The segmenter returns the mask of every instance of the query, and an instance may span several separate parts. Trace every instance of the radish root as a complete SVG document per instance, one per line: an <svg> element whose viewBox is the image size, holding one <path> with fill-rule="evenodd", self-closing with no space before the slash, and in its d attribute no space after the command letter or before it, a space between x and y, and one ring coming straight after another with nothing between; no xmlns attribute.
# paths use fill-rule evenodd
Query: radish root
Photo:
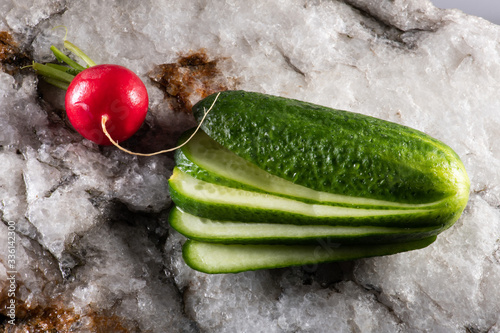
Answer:
<svg viewBox="0 0 500 333"><path fill-rule="evenodd" d="M217 100L220 94L220 91L216 96L214 100L209 109L205 111L204 115L195 130L187 140L181 144L173 148L167 149L152 153L139 153L133 152L119 145L118 141L113 140L106 128L106 123L109 119L108 115L103 115L101 119L101 123L102 129L104 133L113 145L119 149L127 153L132 155L148 157L160 154L171 152L180 148L189 142L194 136L197 133L209 112L211 111Z"/></svg>
<svg viewBox="0 0 500 333"><path fill-rule="evenodd" d="M57 26L53 28L52 27L52 31L56 29L61 28L65 29L65 35L63 39L63 41L67 40L68 30L68 28L67 27L63 25L58 25L60 26Z"/></svg>

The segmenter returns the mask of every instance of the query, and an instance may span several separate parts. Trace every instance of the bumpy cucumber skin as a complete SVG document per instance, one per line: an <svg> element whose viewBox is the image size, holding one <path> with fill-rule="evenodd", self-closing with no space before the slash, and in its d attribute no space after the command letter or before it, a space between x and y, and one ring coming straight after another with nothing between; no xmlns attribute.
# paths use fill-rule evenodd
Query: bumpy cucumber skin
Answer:
<svg viewBox="0 0 500 333"><path fill-rule="evenodd" d="M455 197L456 210L462 211L468 199L469 181L464 166L454 151L443 143L419 131L397 124L355 113L333 109L300 101L257 93L240 91L226 91L221 93L201 127L210 137L233 152L270 173L293 182L316 190L345 195L412 204L430 203L450 197ZM215 94L197 103L192 109L198 120L213 103Z"/></svg>
<svg viewBox="0 0 500 333"><path fill-rule="evenodd" d="M405 243L374 245L342 245L338 247L331 247L316 245L298 245L294 246L280 245L229 245L213 243L206 243L190 240L185 242L183 248L183 258L187 265L196 270L210 274L233 273L255 270L319 264L327 262L344 261L399 253L423 248L428 246L435 241L436 236ZM217 255L220 250L224 254L221 256Z"/></svg>
<svg viewBox="0 0 500 333"><path fill-rule="evenodd" d="M243 159L217 143L200 130L189 142L176 151L175 159L177 168L183 172L197 179L211 183L246 190L263 193L267 193L308 203L356 208L377 209L423 209L443 207L442 202L419 205L399 203L362 198L356 198L351 196L325 195L326 193L313 190L272 175L254 165L247 162ZM183 144L187 138L191 137L193 131L186 131L178 144ZM253 177L259 178L255 184ZM208 169L204 167L207 162ZM450 197L447 201L453 201Z"/></svg>
<svg viewBox="0 0 500 333"><path fill-rule="evenodd" d="M253 236L251 232L240 233L229 236L216 228L212 229L212 233L202 232L202 233L191 224L183 221L184 217L189 214L176 207L169 213L169 223L172 228L187 238L203 242L227 244L268 244L311 245L332 244L336 243L341 244L386 244L412 241L437 235L441 229L429 228L423 228L419 229L409 228L405 229L399 228L389 228L383 232L366 230L366 228L361 227L358 231L347 234L336 234L333 227L330 235L313 235L312 231L305 235L297 233L295 228L293 235L284 231L278 235L274 234L261 235L257 237ZM237 223L239 226L246 225L249 229L260 228L262 224L226 221L216 221L208 219L205 223L215 222L223 226L227 223ZM302 225L300 226L293 225L290 227L308 227ZM290 225L283 225L285 231Z"/></svg>

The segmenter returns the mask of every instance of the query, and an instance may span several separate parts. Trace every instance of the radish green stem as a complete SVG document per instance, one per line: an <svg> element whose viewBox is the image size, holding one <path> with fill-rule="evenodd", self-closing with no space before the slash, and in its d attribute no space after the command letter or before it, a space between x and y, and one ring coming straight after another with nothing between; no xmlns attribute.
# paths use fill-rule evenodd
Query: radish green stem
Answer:
<svg viewBox="0 0 500 333"><path fill-rule="evenodd" d="M75 76L81 72L81 70L64 66L65 65L61 65L50 63L46 63L47 66L54 68L67 73Z"/></svg>
<svg viewBox="0 0 500 333"><path fill-rule="evenodd" d="M59 88L66 90L68 89L69 85L76 75L86 69L86 67L82 66L62 52L56 47L52 45L50 49L53 53L58 61L63 62L69 66L57 64L47 64L33 63L32 68L47 82ZM82 59L89 66L94 66L97 64L92 60L80 49L72 43L66 40L67 32L66 27L60 26L66 29L66 34L64 38L64 46L70 51Z"/></svg>
<svg viewBox="0 0 500 333"><path fill-rule="evenodd" d="M67 90L69 86L69 83L65 82L55 79L48 77L42 77L44 81L58 88L65 90Z"/></svg>
<svg viewBox="0 0 500 333"><path fill-rule="evenodd" d="M38 63L33 63L33 67L36 72L44 77L49 78L68 83L69 84L73 80L74 76L66 72L47 65L45 65Z"/></svg>
<svg viewBox="0 0 500 333"><path fill-rule="evenodd" d="M51 67L64 72L69 72L67 71L71 69L72 68L67 67L67 66L51 63L46 63L45 65L49 67Z"/></svg>
<svg viewBox="0 0 500 333"><path fill-rule="evenodd" d="M64 62L70 66L80 71L83 71L85 68L70 58L54 46L51 46L50 50L53 52L57 59Z"/></svg>
<svg viewBox="0 0 500 333"><path fill-rule="evenodd" d="M94 66L97 64L91 59L82 51L76 46L72 43L66 40L64 42L64 46L74 54L79 57L86 63L89 65L87 66Z"/></svg>

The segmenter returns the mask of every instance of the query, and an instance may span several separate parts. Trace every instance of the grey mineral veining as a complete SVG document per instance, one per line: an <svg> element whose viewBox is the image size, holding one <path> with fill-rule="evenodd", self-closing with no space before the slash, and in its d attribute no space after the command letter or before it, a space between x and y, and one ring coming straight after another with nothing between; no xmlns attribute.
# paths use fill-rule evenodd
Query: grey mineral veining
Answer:
<svg viewBox="0 0 500 333"><path fill-rule="evenodd" d="M133 146L144 151L172 146L182 131L194 125L191 115L173 111L160 88L147 77L157 64L173 63L180 55L203 48L234 88L273 94L367 114L419 129L449 144L463 160L471 180L471 198L461 219L428 248L403 254L341 263L224 275L204 275L185 266L179 251L184 238L170 229L167 218L171 202L166 184L174 165L171 154L147 158L130 156L112 147L101 148L77 135L61 116L62 93L43 86L28 69L15 73L0 71L0 220L0 246L6 247L9 221L17 226L16 244L18 324L12 328L1 315L0 324L14 332L33 332L35 324L73 332L95 332L96 325L114 332L500 332L500 63L500 27L458 11L437 9L426 0L264 1L113 1L1 0L0 31L9 31L18 41L20 50L31 60L51 62L50 44L61 45L64 29L51 29L62 24L68 28L68 39L76 43L98 63L117 63L133 69L145 82L151 97L146 131L141 131ZM8 283L7 250L0 250L0 303L5 304Z"/></svg>

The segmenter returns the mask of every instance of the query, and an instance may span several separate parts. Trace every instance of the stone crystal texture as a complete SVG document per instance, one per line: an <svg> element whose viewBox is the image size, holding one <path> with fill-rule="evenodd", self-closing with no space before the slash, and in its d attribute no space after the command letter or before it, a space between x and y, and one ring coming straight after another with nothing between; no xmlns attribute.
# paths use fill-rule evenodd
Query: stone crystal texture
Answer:
<svg viewBox="0 0 500 333"><path fill-rule="evenodd" d="M172 1L115 1L1 0L0 9L0 331L11 332L464 332L500 332L500 42L500 27L455 10L441 10L424 0ZM64 93L43 83L24 65L54 60L48 48L53 44L61 48L65 30L52 28L66 25L69 37L98 63L115 63L131 68L145 81L150 95L150 110L143 128L124 145L143 153L173 146L181 132L195 124L188 108L207 93L223 89L241 89L283 96L370 115L419 129L447 143L461 156L471 179L471 198L461 219L428 248L390 256L340 263L223 275L205 275L184 265L179 251L184 238L169 228L167 220L171 202L166 184L174 165L171 153L148 158L131 156L112 147L100 147L80 137L70 126L62 110ZM15 267L9 267L9 230L15 228ZM15 322L11 326L8 306L12 300L16 303ZM10 279L12 268L16 270L13 297Z"/></svg>

